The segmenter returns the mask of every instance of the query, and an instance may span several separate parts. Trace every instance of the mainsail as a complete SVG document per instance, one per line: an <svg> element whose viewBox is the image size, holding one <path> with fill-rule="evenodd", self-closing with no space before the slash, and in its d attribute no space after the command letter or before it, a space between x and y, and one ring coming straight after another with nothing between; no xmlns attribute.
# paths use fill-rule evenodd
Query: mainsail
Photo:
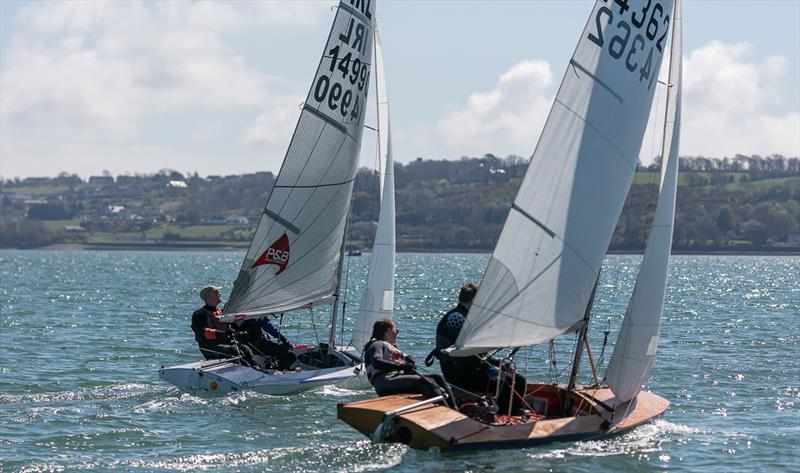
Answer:
<svg viewBox="0 0 800 473"><path fill-rule="evenodd" d="M395 246L395 215L393 165L389 117L389 104L384 69L383 56L378 27L375 27L375 63L377 96L378 124L379 162L383 163L383 171L380 182L382 194L378 224L372 251L364 295L353 331L352 344L359 352L368 340L371 333L372 325L379 319L392 317L394 300Z"/></svg>
<svg viewBox="0 0 800 473"><path fill-rule="evenodd" d="M682 28L680 0L675 0L669 79L662 151L663 165L660 193L654 219L631 299L606 373L606 380L617 398L623 402L635 398L648 375L655 355L658 342L672 239L678 175L682 69Z"/></svg>
<svg viewBox="0 0 800 473"><path fill-rule="evenodd" d="M283 312L328 300L336 291L339 283L338 267L353 184L357 168L370 75L374 10L376 2L369 0L341 0L326 45L280 171L223 313L223 320L257 317L267 313Z"/></svg>
<svg viewBox="0 0 800 473"><path fill-rule="evenodd" d="M664 42L669 26L673 0L661 0L642 4L597 0L571 59L525 176L501 234L468 317L456 343L455 356L466 355L492 348L520 346L543 342L580 326L604 257L635 171L663 54Z"/></svg>

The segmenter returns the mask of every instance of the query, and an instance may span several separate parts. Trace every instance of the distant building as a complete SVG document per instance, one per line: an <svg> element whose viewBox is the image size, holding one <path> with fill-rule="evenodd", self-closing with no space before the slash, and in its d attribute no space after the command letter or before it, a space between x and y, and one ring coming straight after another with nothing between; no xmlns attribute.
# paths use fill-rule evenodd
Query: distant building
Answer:
<svg viewBox="0 0 800 473"><path fill-rule="evenodd" d="M166 186L170 188L184 189L188 187L186 182L181 180L171 180L167 182Z"/></svg>
<svg viewBox="0 0 800 473"><path fill-rule="evenodd" d="M225 224L234 225L245 225L249 224L249 220L247 217L241 216L231 216L224 219Z"/></svg>
<svg viewBox="0 0 800 473"><path fill-rule="evenodd" d="M86 229L81 226L64 226L63 229L65 233L81 233L86 231Z"/></svg>

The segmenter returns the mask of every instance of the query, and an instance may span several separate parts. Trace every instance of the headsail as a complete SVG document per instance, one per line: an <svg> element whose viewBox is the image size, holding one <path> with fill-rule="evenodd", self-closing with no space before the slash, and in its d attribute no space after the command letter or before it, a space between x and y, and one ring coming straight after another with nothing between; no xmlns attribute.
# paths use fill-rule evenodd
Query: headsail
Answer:
<svg viewBox="0 0 800 473"><path fill-rule="evenodd" d="M634 289L606 374L606 380L617 398L623 402L635 398L649 373L658 342L672 239L678 176L682 75L682 22L680 0L676 0L674 14L667 103L662 152L663 163L660 193L653 223Z"/></svg>
<svg viewBox="0 0 800 473"><path fill-rule="evenodd" d="M339 283L337 271L347 215L357 166L369 84L375 0L341 0L325 48L280 171L223 313L223 319L248 318L270 313L287 311L325 300L335 293Z"/></svg>
<svg viewBox="0 0 800 473"><path fill-rule="evenodd" d="M395 215L393 165L389 117L389 104L383 62L383 55L377 25L375 31L375 60L378 118L379 161L383 163L382 184L382 194L378 224L372 251L364 295L353 331L352 344L359 352L368 340L375 321L386 317L391 318L393 314L395 261Z"/></svg>
<svg viewBox="0 0 800 473"><path fill-rule="evenodd" d="M565 74L523 182L514 202L466 322L456 343L455 355L466 355L495 347L519 346L543 342L580 325L596 279L634 174L659 71L673 0L656 0L645 5L597 0Z"/></svg>

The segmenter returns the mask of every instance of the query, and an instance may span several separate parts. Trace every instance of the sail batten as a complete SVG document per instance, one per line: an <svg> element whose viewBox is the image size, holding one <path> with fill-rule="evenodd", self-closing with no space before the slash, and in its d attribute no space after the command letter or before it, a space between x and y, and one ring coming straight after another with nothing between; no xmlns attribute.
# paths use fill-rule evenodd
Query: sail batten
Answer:
<svg viewBox="0 0 800 473"><path fill-rule="evenodd" d="M395 247L395 199L392 146L388 94L385 76L383 54L379 31L376 23L375 30L375 63L377 98L379 168L383 169L379 180L381 193L379 218L372 250L364 293L353 330L351 345L360 352L370 336L374 321L393 317L394 297Z"/></svg>
<svg viewBox="0 0 800 473"><path fill-rule="evenodd" d="M223 321L238 317L250 318L260 314L281 312L318 303L336 293L339 283L338 267L349 205L357 169L370 77L374 10L376 2L357 2L342 0L336 12L325 46L281 168L223 312Z"/></svg>
<svg viewBox="0 0 800 473"><path fill-rule="evenodd" d="M658 27L647 31L632 20L633 8L613 8L607 1L597 0L570 61L514 203L522 211L510 212L491 258L475 300L457 341L454 356L470 354L479 349L523 346L544 342L573 329L581 321L634 175L654 93L653 78L659 74L663 50L658 38L669 26L669 19L663 12L672 10L672 0L656 0L662 14L655 16ZM544 229L556 235L553 239ZM525 214L536 217L533 222Z"/></svg>
<svg viewBox="0 0 800 473"><path fill-rule="evenodd" d="M636 397L648 375L656 354L661 324L672 240L678 177L682 77L682 17L680 0L676 0L675 4L666 109L662 141L662 153L663 159L658 201L654 218L632 295L606 373L606 381L618 400L624 402Z"/></svg>

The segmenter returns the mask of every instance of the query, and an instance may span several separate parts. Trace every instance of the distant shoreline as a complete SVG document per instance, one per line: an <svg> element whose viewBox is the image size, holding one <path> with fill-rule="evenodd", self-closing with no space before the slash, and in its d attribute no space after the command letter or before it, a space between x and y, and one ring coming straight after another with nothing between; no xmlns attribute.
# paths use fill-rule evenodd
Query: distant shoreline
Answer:
<svg viewBox="0 0 800 473"><path fill-rule="evenodd" d="M249 247L245 244L227 243L187 243L179 244L157 243L117 243L95 244L69 243L57 243L41 247L23 249L27 250L64 251L214 251L244 251ZM756 249L741 250L721 249L673 249L671 255L723 255L746 256L800 256L800 247L796 248ZM433 253L456 254L489 254L492 250L483 250L448 248L425 249L421 248L409 248L402 250L398 250L398 253ZM642 255L644 250L623 250L615 249L608 251L608 254L619 255ZM18 248L2 248L8 250L13 250Z"/></svg>

